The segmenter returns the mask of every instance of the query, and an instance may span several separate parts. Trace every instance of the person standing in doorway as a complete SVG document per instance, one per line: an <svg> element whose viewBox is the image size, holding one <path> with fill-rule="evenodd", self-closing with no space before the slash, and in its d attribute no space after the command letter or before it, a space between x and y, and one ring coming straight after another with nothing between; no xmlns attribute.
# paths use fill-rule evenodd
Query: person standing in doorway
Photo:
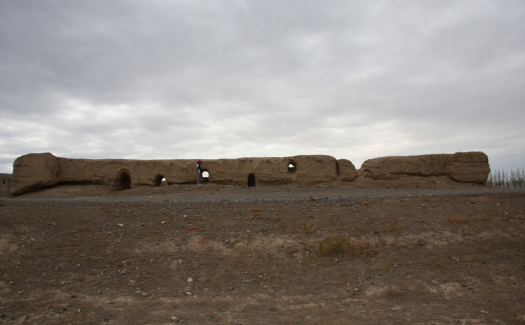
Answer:
<svg viewBox="0 0 525 325"><path fill-rule="evenodd" d="M198 174L197 185L201 185L202 166L202 162L203 163L200 159L197 163L197 172Z"/></svg>

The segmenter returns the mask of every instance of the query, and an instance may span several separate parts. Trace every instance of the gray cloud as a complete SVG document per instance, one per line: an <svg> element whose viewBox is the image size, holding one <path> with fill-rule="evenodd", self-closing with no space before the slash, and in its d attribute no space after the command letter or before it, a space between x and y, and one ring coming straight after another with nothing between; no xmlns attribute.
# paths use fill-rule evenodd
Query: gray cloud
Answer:
<svg viewBox="0 0 525 325"><path fill-rule="evenodd" d="M363 160L380 156L480 150L487 152L494 168L522 167L525 160L525 132L520 124L525 118L524 102L525 48L525 4L520 1L383 1L342 3L338 1L309 2L225 1L205 4L187 1L22 1L0 1L0 107L3 122L9 126L0 130L0 166L3 172L10 172L13 160L24 153L49 151L65 157L106 158L221 158L248 156L279 156L301 154L327 154L350 159L359 166Z"/></svg>

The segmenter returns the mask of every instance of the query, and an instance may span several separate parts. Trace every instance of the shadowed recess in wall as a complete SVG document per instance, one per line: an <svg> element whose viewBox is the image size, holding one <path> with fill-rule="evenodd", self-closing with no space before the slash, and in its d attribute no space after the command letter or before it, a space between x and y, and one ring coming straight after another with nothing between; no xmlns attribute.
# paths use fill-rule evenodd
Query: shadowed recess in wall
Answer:
<svg viewBox="0 0 525 325"><path fill-rule="evenodd" d="M116 188L119 191L129 189L131 188L131 178L128 172L124 171L120 171L119 175Z"/></svg>
<svg viewBox="0 0 525 325"><path fill-rule="evenodd" d="M290 173L294 173L296 171L296 167L294 162L290 162L288 165L288 172Z"/></svg>
<svg viewBox="0 0 525 325"><path fill-rule="evenodd" d="M248 179L248 187L255 187L256 183L255 182L255 175L253 174L249 174Z"/></svg>
<svg viewBox="0 0 525 325"><path fill-rule="evenodd" d="M158 187L161 186L163 181L166 182L166 180L163 175L162 177L162 175L160 175L160 174L155 177L154 186Z"/></svg>

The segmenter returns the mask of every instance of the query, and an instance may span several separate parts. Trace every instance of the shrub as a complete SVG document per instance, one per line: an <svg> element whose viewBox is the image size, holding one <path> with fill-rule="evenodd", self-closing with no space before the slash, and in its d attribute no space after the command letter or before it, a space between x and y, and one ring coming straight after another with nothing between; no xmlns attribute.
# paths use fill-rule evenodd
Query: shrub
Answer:
<svg viewBox="0 0 525 325"><path fill-rule="evenodd" d="M397 222L393 222L391 226L385 225L382 229L383 232L388 233L392 232L394 235L399 236L401 228L399 224Z"/></svg>
<svg viewBox="0 0 525 325"><path fill-rule="evenodd" d="M305 223L303 226L303 231L306 233L312 233L316 231L318 229L310 223Z"/></svg>
<svg viewBox="0 0 525 325"><path fill-rule="evenodd" d="M474 221L486 221L490 220L490 213L493 211L487 211L486 213L478 212L473 218Z"/></svg>
<svg viewBox="0 0 525 325"><path fill-rule="evenodd" d="M361 244L355 245L350 244L347 237L341 236L331 236L321 241L317 242L317 251L321 256L325 256L340 255L347 254L351 256L364 256L371 257L377 254L377 251L370 249L367 244L363 241Z"/></svg>
<svg viewBox="0 0 525 325"><path fill-rule="evenodd" d="M386 290L387 295L391 297L393 297L397 295L399 291L399 288L397 288L391 285L390 284Z"/></svg>
<svg viewBox="0 0 525 325"><path fill-rule="evenodd" d="M448 222L451 223L464 223L465 221L465 217L460 215L461 214L457 214L452 217L447 219Z"/></svg>

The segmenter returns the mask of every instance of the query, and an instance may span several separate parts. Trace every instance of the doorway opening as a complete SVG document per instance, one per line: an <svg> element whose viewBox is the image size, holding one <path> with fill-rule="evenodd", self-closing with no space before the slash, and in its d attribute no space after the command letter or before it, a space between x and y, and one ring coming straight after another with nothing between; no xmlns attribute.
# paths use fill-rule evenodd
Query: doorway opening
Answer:
<svg viewBox="0 0 525 325"><path fill-rule="evenodd" d="M202 181L204 182L208 182L209 180L209 172L205 170L205 171L202 172Z"/></svg>
<svg viewBox="0 0 525 325"><path fill-rule="evenodd" d="M131 180L130 176L127 171L121 171L117 180L117 186L116 186L118 191L129 189L131 188Z"/></svg>
<svg viewBox="0 0 525 325"><path fill-rule="evenodd" d="M294 162L290 162L288 165L288 172L290 173L294 173L296 171L296 167Z"/></svg>
<svg viewBox="0 0 525 325"><path fill-rule="evenodd" d="M161 186L168 185L167 181L165 177L161 175L158 175L155 177L154 186L158 187Z"/></svg>
<svg viewBox="0 0 525 325"><path fill-rule="evenodd" d="M255 187L256 184L255 179L255 175L253 174L249 174L248 179L248 187Z"/></svg>

